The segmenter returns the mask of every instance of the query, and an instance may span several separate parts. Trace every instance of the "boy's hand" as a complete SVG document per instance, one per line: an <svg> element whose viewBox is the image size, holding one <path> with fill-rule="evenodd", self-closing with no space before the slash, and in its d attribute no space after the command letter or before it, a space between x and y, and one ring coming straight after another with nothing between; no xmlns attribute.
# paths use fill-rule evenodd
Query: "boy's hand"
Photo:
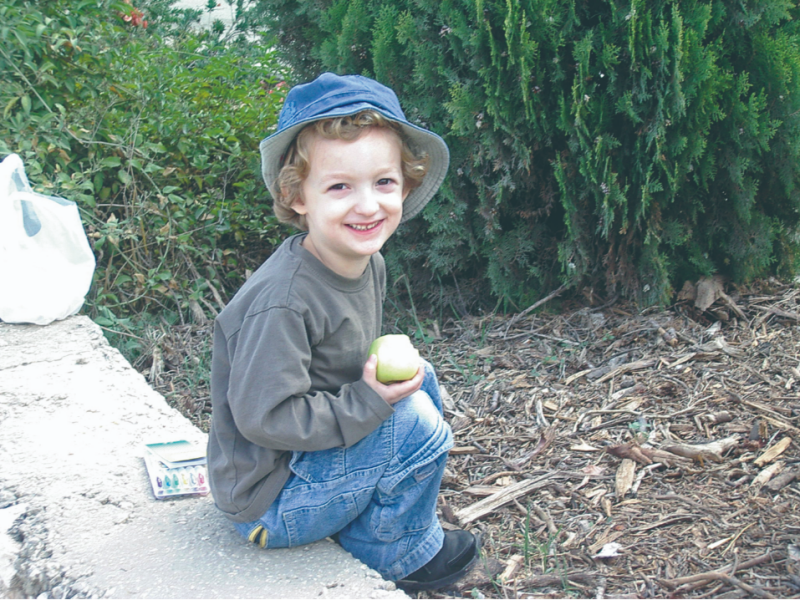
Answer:
<svg viewBox="0 0 800 600"><path fill-rule="evenodd" d="M377 357L374 353L369 358L363 369L363 378L365 382L389 404L393 404L419 390L421 387L424 377L424 370L422 361L420 361L420 367L415 376L411 379L406 381L388 384L383 384L376 379Z"/></svg>

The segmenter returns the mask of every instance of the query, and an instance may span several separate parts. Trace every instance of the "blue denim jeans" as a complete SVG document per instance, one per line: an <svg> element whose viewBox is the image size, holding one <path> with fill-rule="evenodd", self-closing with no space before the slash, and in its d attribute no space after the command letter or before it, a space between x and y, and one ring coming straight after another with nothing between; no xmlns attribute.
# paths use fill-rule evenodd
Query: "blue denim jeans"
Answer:
<svg viewBox="0 0 800 600"><path fill-rule="evenodd" d="M399 580L428 563L443 545L443 532L436 515L436 503L449 449L453 446L451 429L444 420L438 382L432 366L425 362L425 379L420 390L394 405L395 412L373 432L351 447L312 452L294 452L290 462L291 476L276 500L258 521L235 525L240 534L269 548L292 547L316 541L338 532L341 545L354 556L389 580Z"/></svg>

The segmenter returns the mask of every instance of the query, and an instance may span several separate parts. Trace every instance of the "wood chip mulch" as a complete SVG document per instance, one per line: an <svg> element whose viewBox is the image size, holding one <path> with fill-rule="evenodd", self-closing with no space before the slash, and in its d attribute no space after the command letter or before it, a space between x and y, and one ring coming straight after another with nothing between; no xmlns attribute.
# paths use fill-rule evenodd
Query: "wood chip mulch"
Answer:
<svg viewBox="0 0 800 600"><path fill-rule="evenodd" d="M456 436L440 499L441 518L450 527L464 527L482 535L482 559L469 577L451 590L426 597L461 596L495 598L774 598L800 597L800 311L800 289L774 282L726 295L721 282L708 280L682 290L681 301L667 310L636 311L631 305L561 310L559 315L496 316L449 323L426 349L448 393L444 409Z"/></svg>
<svg viewBox="0 0 800 600"><path fill-rule="evenodd" d="M470 529L482 538L482 557L468 577L449 590L418 595L425 598L800 598L800 288L775 281L727 291L721 280L707 279L684 287L675 306L638 311L634 305L618 303L600 307L562 305L557 314L534 314L533 310L505 317L495 315L431 324L430 338L418 348L437 368L445 394L445 413L456 437L440 495L440 517L445 527ZM183 394L167 359L165 368L157 365L159 386L185 414L206 429L210 410L207 393L196 389L192 398ZM208 329L201 328L181 341L173 337L157 346L162 354L178 356L195 339L208 339Z"/></svg>

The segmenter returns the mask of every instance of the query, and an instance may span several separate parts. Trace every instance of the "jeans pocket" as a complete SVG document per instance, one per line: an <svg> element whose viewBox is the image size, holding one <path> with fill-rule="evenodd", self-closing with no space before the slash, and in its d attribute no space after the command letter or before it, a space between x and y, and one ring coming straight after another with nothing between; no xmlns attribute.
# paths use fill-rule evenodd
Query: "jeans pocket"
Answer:
<svg viewBox="0 0 800 600"><path fill-rule="evenodd" d="M381 542L393 542L406 535L427 530L433 523L435 516L436 497L438 493L438 479L433 477L441 465L440 461L432 461L410 473L392 489L391 495L381 495L378 506L371 516L371 527ZM431 506L432 510L420 508Z"/></svg>
<svg viewBox="0 0 800 600"><path fill-rule="evenodd" d="M345 448L333 448L328 450L308 452L294 452L290 461L289 468L296 476L309 483L320 483L329 482L345 476Z"/></svg>
<svg viewBox="0 0 800 600"><path fill-rule="evenodd" d="M290 547L311 543L323 539L341 530L348 524L357 518L358 514L357 506L352 493L346 492L334 497L324 504L319 506L309 506L287 511L283 514L283 519L287 532Z"/></svg>

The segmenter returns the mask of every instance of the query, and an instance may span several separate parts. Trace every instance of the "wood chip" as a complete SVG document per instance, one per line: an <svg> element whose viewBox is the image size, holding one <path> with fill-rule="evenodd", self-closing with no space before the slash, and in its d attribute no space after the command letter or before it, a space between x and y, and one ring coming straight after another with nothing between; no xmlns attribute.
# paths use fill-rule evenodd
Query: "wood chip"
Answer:
<svg viewBox="0 0 800 600"><path fill-rule="evenodd" d="M789 436L785 436L779 441L767 450L753 462L758 466L762 466L772 461L783 453L788 448L792 441L792 440Z"/></svg>
<svg viewBox="0 0 800 600"><path fill-rule="evenodd" d="M701 462L705 460L710 460L718 463L722 462L725 453L739 444L740 436L732 436L711 443L694 445L690 444L666 444L661 446L661 449L679 456Z"/></svg>
<svg viewBox="0 0 800 600"><path fill-rule="evenodd" d="M800 467L792 469L790 469L784 472L767 483L765 487L772 493L776 493L795 480L800 474Z"/></svg>
<svg viewBox="0 0 800 600"><path fill-rule="evenodd" d="M760 488L766 484L774 476L782 471L784 467L784 463L782 461L778 461L765 468L764 468L752 482L750 487L756 488Z"/></svg>
<svg viewBox="0 0 800 600"><path fill-rule="evenodd" d="M623 500L628 491L630 490L634 480L636 472L636 462L630 459L623 459L618 469L617 468L615 487L615 495L618 502Z"/></svg>
<svg viewBox="0 0 800 600"><path fill-rule="evenodd" d="M491 513L498 508L537 489L544 487L555 474L545 474L535 479L527 479L511 485L499 492L480 501L462 508L455 513L458 520L462 527L481 517Z"/></svg>
<svg viewBox="0 0 800 600"><path fill-rule="evenodd" d="M478 448L474 446L458 446L452 448L449 452L449 454L454 455L470 454L479 452Z"/></svg>
<svg viewBox="0 0 800 600"><path fill-rule="evenodd" d="M609 372L598 379L594 384L600 384L619 375L633 371L645 369L651 367L657 363L657 359L644 359L627 363L614 368Z"/></svg>
<svg viewBox="0 0 800 600"><path fill-rule="evenodd" d="M505 571L498 577L502 583L508 583L520 569L524 561L524 555L516 554L510 557L506 563Z"/></svg>
<svg viewBox="0 0 800 600"><path fill-rule="evenodd" d="M678 515L664 519L652 524L637 528L634 531L638 533L646 532L658 528L674 524L688 520L692 520L701 516L697 514L687 514L683 515Z"/></svg>
<svg viewBox="0 0 800 600"><path fill-rule="evenodd" d="M582 443L570 446L570 451L585 452L597 452L601 450L584 442L580 442Z"/></svg>
<svg viewBox="0 0 800 600"><path fill-rule="evenodd" d="M564 382L567 386L570 384L593 371L595 369L585 369L574 374L565 379Z"/></svg>

